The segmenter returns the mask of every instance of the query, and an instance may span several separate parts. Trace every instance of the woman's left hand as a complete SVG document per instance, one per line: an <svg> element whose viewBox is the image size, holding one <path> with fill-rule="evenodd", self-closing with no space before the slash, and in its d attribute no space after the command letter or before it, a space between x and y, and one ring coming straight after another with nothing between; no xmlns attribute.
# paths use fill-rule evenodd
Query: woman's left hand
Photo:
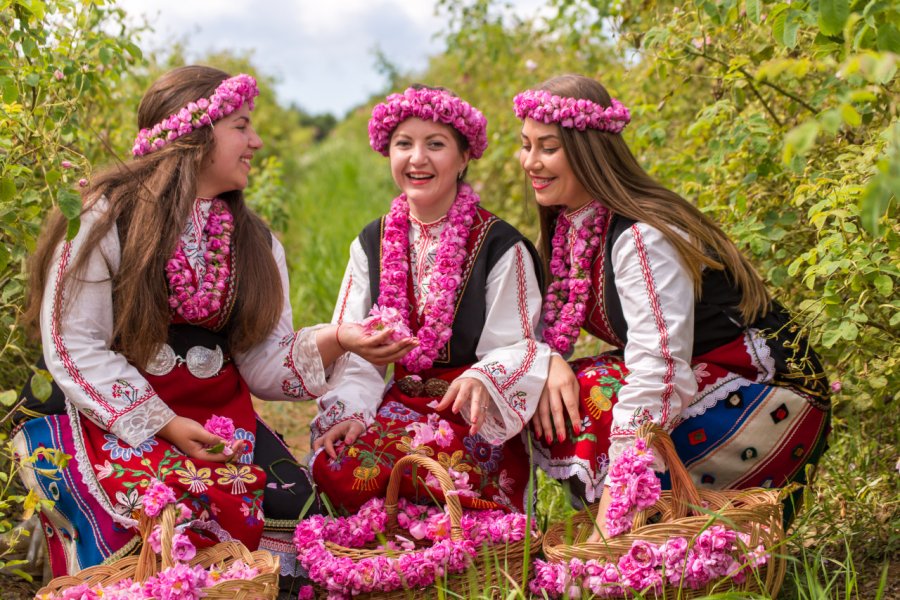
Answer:
<svg viewBox="0 0 900 600"><path fill-rule="evenodd" d="M469 406L470 428L469 435L475 435L481 428L485 420L491 398L489 392L480 380L469 377L462 377L455 380L451 383L446 393L436 407L436 411L442 411L452 406L452 413L458 413L468 402Z"/></svg>
<svg viewBox="0 0 900 600"><path fill-rule="evenodd" d="M356 354L373 364L380 366L389 364L398 361L417 345L418 341L413 338L406 338L399 341L391 341L392 331L388 329L370 335L366 333L363 327L356 323L345 322L338 326L335 336L342 348Z"/></svg>

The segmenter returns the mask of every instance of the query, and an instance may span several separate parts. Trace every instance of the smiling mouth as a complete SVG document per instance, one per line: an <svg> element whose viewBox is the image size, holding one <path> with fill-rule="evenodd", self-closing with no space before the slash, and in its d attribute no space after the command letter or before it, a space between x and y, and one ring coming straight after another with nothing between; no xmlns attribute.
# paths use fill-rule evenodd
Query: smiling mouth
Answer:
<svg viewBox="0 0 900 600"><path fill-rule="evenodd" d="M251 165L251 157L240 157L240 162L244 164L249 168Z"/></svg>
<svg viewBox="0 0 900 600"><path fill-rule="evenodd" d="M422 184L426 183L434 178L434 175L426 173L407 173L406 176L409 179L415 184Z"/></svg>
<svg viewBox="0 0 900 600"><path fill-rule="evenodd" d="M545 189L547 187L553 182L555 178L545 178L531 177L532 185L535 190L538 191Z"/></svg>

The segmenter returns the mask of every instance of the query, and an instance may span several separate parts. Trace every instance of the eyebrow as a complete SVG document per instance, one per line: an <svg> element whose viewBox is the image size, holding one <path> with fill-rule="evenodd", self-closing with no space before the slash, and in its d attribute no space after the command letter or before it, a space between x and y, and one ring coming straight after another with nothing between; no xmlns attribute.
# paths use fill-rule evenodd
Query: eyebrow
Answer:
<svg viewBox="0 0 900 600"><path fill-rule="evenodd" d="M555 134L546 134L537 138L537 141L543 141L551 139L559 141L559 137ZM522 138L529 139L527 135L523 132L519 132Z"/></svg>
<svg viewBox="0 0 900 600"><path fill-rule="evenodd" d="M240 121L245 121L246 123L250 123L251 121L249 117L245 116L239 116L235 121L236 123Z"/></svg>

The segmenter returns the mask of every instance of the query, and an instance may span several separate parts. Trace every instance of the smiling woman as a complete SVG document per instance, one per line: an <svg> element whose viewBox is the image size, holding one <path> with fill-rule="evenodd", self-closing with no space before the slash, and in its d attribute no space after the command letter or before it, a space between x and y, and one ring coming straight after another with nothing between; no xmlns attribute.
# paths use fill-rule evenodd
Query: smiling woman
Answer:
<svg viewBox="0 0 900 600"><path fill-rule="evenodd" d="M56 448L73 457L60 482L36 469L21 469L27 485L42 497L56 501L53 510L41 513L55 576L70 573L132 551L139 540L134 512L152 480L164 481L191 512L190 537L199 547L235 538L250 548L283 546L313 490L308 477L280 439L256 414L250 399L307 400L326 389L324 368L347 350L377 362L397 359L405 350L379 336L363 338L361 326L345 325L338 340L336 326L325 325L293 331L284 248L243 200L252 158L263 142L251 126L251 113L258 91L255 79L245 73L233 77L210 67L188 66L165 73L146 92L140 104L133 160L105 169L85 189L81 226L73 240L65 239L67 221L58 210L50 217L30 265L30 316L41 333L46 367L54 378L56 404L29 403L23 416L35 417L35 409L50 414L25 421L14 440L22 457L40 448ZM209 422L229 422L227 441ZM293 556L285 553L282 574L292 574Z"/></svg>
<svg viewBox="0 0 900 600"><path fill-rule="evenodd" d="M353 512L370 498L384 495L393 464L406 453L436 456L453 476L464 506L520 511L531 502L526 491L530 473L520 432L534 410L547 372L549 349L534 338L541 303L536 252L517 230L478 206L479 197L464 180L468 160L480 158L487 146L486 121L480 112L445 89L414 86L374 107L369 125L370 145L390 159L391 174L400 191L387 215L369 224L351 245L351 255L332 320L338 323L361 321L371 314L396 316L398 330L412 330L417 345L394 366L394 382L384 391L384 371L350 354L338 361L332 376L333 387L319 399L320 412L313 424L313 478L333 503ZM419 483L408 474L400 492L411 499L443 496L436 482Z"/></svg>

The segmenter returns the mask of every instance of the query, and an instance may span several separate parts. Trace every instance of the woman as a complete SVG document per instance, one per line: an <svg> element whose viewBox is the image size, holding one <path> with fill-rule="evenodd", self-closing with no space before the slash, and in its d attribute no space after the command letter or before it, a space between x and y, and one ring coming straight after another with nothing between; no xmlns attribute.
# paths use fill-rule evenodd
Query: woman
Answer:
<svg viewBox="0 0 900 600"><path fill-rule="evenodd" d="M385 344L386 334L365 338L361 328L345 327L338 341L334 325L293 331L284 249L243 201L252 159L263 143L251 124L251 112L258 90L254 78L244 74L233 77L210 67L188 66L166 73L151 86L140 103L134 159L101 172L84 192L85 206L77 235L68 241L66 220L57 209L51 216L30 264L30 318L40 328L46 365L54 380L59 403L49 416L27 420L16 438L19 455L47 457L43 448L61 450L73 458L58 476L23 468L25 483L43 497L57 501L53 510L42 513L54 576L120 557L138 545L134 513L150 480L162 479L192 511L191 536L201 546L234 537L254 550L261 542L273 549L284 544L313 488L280 438L255 414L250 396L284 400L309 399L326 387L323 368L349 348L376 362L394 360L409 348L402 343ZM213 434L202 425L214 415L231 419L235 430Z"/></svg>
<svg viewBox="0 0 900 600"><path fill-rule="evenodd" d="M541 254L552 277L544 305L544 340L555 350L546 387L534 421L536 463L555 478L573 483L574 494L591 503L599 498L598 531L604 532L609 493L604 483L608 465L630 444L639 425L651 420L670 432L680 455L698 486L716 488L779 486L804 479L804 466L818 462L829 427L829 387L817 358L783 308L770 297L757 273L717 225L678 195L657 183L639 166L620 134L631 118L628 110L593 79L567 74L515 97L516 115L523 120L520 161L533 186L541 222ZM613 352L565 363L582 328L615 348Z"/></svg>
<svg viewBox="0 0 900 600"><path fill-rule="evenodd" d="M522 510L526 503L526 486L531 472L520 433L532 415L546 378L549 350L534 338L540 308L540 289L531 246L514 228L478 206L479 196L463 181L469 160L480 158L487 145L485 120L479 111L445 89L414 86L376 106L369 124L370 145L390 159L391 175L402 193L392 201L390 213L368 225L353 243L333 321L340 324L365 321L371 312L387 324L414 333L419 344L394 367L393 379L385 391L384 371L349 354L339 361L331 378L332 389L318 399L320 412L313 424L313 479L332 503L352 512L371 497L384 495L392 464L408 452L434 457L449 469L465 507ZM405 497L425 499L442 496L436 482L426 480L424 490L409 473L400 490Z"/></svg>

